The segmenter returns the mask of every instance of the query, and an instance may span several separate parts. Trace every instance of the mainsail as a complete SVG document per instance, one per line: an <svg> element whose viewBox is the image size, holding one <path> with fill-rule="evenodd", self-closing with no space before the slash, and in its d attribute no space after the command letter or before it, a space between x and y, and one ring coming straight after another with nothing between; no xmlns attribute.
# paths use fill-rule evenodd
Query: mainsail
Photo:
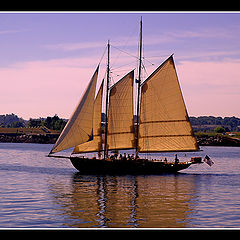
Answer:
<svg viewBox="0 0 240 240"><path fill-rule="evenodd" d="M98 73L99 66L98 66L83 96L65 127L59 137L52 149L50 153L55 153L75 146L88 141L92 135L93 123L93 111L95 92Z"/></svg>
<svg viewBox="0 0 240 240"><path fill-rule="evenodd" d="M93 140L84 143L76 146L73 151L74 154L78 153L89 152L93 152L100 151L102 150L102 146L101 127L101 118L102 106L103 86L103 81L99 89L98 93L94 102L94 106L93 125Z"/></svg>
<svg viewBox="0 0 240 240"><path fill-rule="evenodd" d="M199 149L191 127L179 84L172 55L167 60L160 65L145 81L142 85L140 112L139 137L139 144L138 148L140 152L189 151L195 151Z"/></svg>
<svg viewBox="0 0 240 240"><path fill-rule="evenodd" d="M108 127L108 136L107 141L108 147L107 145L108 150L119 149L125 149L134 148L134 131L133 108L133 87L134 71L131 71L120 80L114 85L112 87L110 91L109 102Z"/></svg>

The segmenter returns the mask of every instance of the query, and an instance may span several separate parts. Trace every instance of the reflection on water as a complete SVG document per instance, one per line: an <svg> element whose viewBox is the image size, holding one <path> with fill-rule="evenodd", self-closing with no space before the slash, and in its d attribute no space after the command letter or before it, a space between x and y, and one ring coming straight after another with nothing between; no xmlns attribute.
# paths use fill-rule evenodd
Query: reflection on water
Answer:
<svg viewBox="0 0 240 240"><path fill-rule="evenodd" d="M131 227L161 228L176 227L176 228L189 227L190 216L193 212L194 190L194 175L176 174L178 175L148 176L104 176L82 175L76 173L73 175L71 187L63 181L51 183L51 190L57 203L61 205L62 214L69 217L68 226L71 227Z"/></svg>
<svg viewBox="0 0 240 240"><path fill-rule="evenodd" d="M204 147L201 156L209 155L216 162L211 168L206 164L192 166L176 175L166 175L112 176L80 175L67 159L54 159L45 157L53 145L5 143L0 143L0 227L80 227L101 227L158 228L169 227L182 228L191 227L195 228L206 227L240 227L240 153L239 148L227 147ZM185 154L179 154L180 159L184 160ZM173 155L165 153L168 158Z"/></svg>

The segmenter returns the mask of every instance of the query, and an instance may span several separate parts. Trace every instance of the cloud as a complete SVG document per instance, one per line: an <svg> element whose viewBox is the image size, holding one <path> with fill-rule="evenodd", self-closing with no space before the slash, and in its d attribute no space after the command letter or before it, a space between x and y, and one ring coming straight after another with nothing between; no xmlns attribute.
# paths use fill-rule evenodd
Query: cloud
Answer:
<svg viewBox="0 0 240 240"><path fill-rule="evenodd" d="M168 36L168 40L172 39L172 40L176 39L174 40L185 38L227 38L232 38L235 36L231 34L233 33L236 32L236 28L228 28L230 29L223 28L217 27L219 28L214 27L216 28L212 28L206 29L207 28L201 29L196 29L196 31L185 30L185 31L175 31L168 32L162 35Z"/></svg>
<svg viewBox="0 0 240 240"><path fill-rule="evenodd" d="M100 41L98 42L87 42L69 43L63 43L47 45L45 47L49 49L55 50L72 51L81 49L98 48L102 48L106 43Z"/></svg>
<svg viewBox="0 0 240 240"><path fill-rule="evenodd" d="M207 62L211 61L224 62L231 60L238 60L240 55L240 50L233 50L229 49L231 50L221 50L195 51L184 53L178 52L179 54L179 59L180 65L182 61L194 61L203 62L203 61Z"/></svg>
<svg viewBox="0 0 240 240"><path fill-rule="evenodd" d="M191 31L187 30L183 31L176 31L164 32L159 34L151 35L144 36L144 45L157 45L163 43L167 43L177 41L181 39L198 38L232 38L236 35L232 34L237 32L236 28L224 29L226 28L216 28L212 29L198 29L195 31ZM95 41L91 42L90 41L86 42L66 43L51 44L45 46L46 48L67 51L71 51L80 49L97 48L102 47L106 45L106 41ZM125 36L118 36L111 39L111 43L116 46L137 46L139 40L137 35L133 37Z"/></svg>
<svg viewBox="0 0 240 240"><path fill-rule="evenodd" d="M0 35L11 34L16 33L30 31L28 29L24 29L22 30L0 30Z"/></svg>
<svg viewBox="0 0 240 240"><path fill-rule="evenodd" d="M89 41L85 42L65 43L60 43L44 45L43 47L49 49L54 50L67 51L71 51L87 49L94 49L98 48L102 49L107 46L107 41L99 40L101 41L92 41L94 42ZM111 39L110 41L110 45L112 45L116 47L130 47L134 46L137 47L138 41L139 40L135 37L131 37L121 36L123 37L119 37L116 39Z"/></svg>

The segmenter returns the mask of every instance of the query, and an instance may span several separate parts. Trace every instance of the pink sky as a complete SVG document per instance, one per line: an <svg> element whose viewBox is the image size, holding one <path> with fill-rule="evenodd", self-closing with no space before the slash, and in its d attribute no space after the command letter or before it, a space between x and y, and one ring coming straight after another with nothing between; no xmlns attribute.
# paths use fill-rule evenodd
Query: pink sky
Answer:
<svg viewBox="0 0 240 240"><path fill-rule="evenodd" d="M30 117L38 118L39 117L54 116L52 115L56 114L67 119L78 102L84 89L87 85L90 78L92 69L89 69L85 66L81 67L82 59L60 59L56 60L29 62L14 65L9 68L0 68L0 77L5 80L1 85L4 90L0 97L0 101L6 103L0 107L2 112L12 112L26 119Z"/></svg>
<svg viewBox="0 0 240 240"><path fill-rule="evenodd" d="M188 62L186 61L177 66L180 82L188 110L190 116L197 116L201 115L212 116L233 116L240 117L240 111L239 107L240 97L240 61L211 62Z"/></svg>
<svg viewBox="0 0 240 240"><path fill-rule="evenodd" d="M98 60L83 58L73 59L59 59L44 61L35 61L16 64L7 68L0 68L0 77L5 80L1 84L1 89L4 90L0 96L0 102L6 103L1 106L1 111L8 113L12 112L25 119L32 117L38 118L39 117L53 116L55 113L64 118L68 118L77 104L95 69L91 66ZM221 113L221 116L235 116L240 117L239 111L240 87L240 61L212 62L198 62L182 61L181 64L177 64L178 75L184 98L190 116L208 115L217 116Z"/></svg>
<svg viewBox="0 0 240 240"><path fill-rule="evenodd" d="M194 116L233 116L240 117L239 101L240 97L240 52L239 48L240 28L240 13L231 14L223 13L126 13L89 13L85 14L80 12L73 14L45 13L39 14L22 14L10 13L6 14L0 13L0 82L1 86L0 103L0 114L9 114L13 113L25 119L51 116L55 114L63 118L69 118L80 98L102 56L108 39L110 39L112 45L125 52L121 52L112 46L111 51L111 64L113 83L133 68L137 68L137 60L139 29L139 20L143 15L143 30L145 66L148 74L169 56L173 53L180 83L189 115ZM106 64L106 52L105 57L102 61L98 86L104 76ZM151 66L151 62L156 65Z"/></svg>

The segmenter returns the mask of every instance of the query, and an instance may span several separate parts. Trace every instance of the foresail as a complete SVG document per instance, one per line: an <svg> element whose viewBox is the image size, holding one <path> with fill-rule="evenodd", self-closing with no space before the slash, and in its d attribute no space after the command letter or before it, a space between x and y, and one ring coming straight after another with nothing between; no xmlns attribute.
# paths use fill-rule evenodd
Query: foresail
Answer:
<svg viewBox="0 0 240 240"><path fill-rule="evenodd" d="M142 86L139 133L139 152L176 151L191 151L198 150L198 146L191 127L178 80L172 55L163 64L159 66L153 74L149 76Z"/></svg>
<svg viewBox="0 0 240 240"><path fill-rule="evenodd" d="M76 146L73 151L73 154L88 152L102 151L102 146L101 127L101 118L102 106L103 86L103 82L102 82L97 95L94 102L94 107L93 126L93 140L90 141Z"/></svg>
<svg viewBox="0 0 240 240"><path fill-rule="evenodd" d="M110 91L109 103L108 122L108 135L107 142L109 150L114 149L127 149L134 148L134 132L133 109L133 85L134 71L132 71L126 75L113 86Z"/></svg>
<svg viewBox="0 0 240 240"><path fill-rule="evenodd" d="M55 153L75 146L82 143L87 142L90 138L92 134L93 122L93 109L95 93L97 79L99 66L98 66L87 88L80 101L68 122L59 137L52 149L50 153Z"/></svg>

